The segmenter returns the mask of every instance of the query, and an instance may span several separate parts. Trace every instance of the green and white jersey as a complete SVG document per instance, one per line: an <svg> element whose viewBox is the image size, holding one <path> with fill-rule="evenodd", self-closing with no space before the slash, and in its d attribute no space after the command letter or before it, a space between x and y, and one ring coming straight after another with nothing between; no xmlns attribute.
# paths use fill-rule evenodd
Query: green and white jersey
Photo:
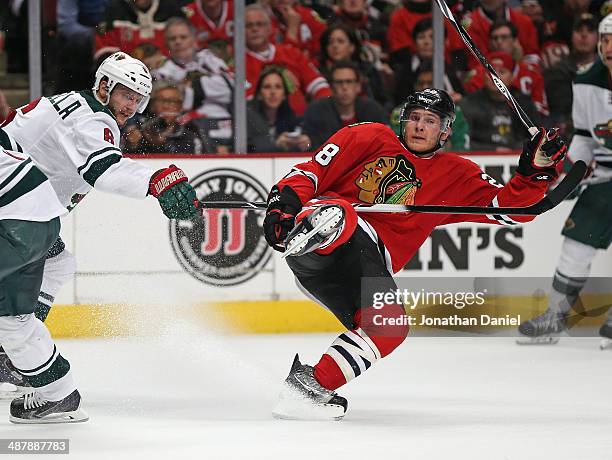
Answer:
<svg viewBox="0 0 612 460"><path fill-rule="evenodd" d="M593 175L597 177L603 177L612 176L612 89L609 70L598 58L594 64L585 71L577 75L573 84L573 106L572 113L575 132L568 151L568 156L572 161L583 160L589 165L595 159L596 165Z"/></svg>
<svg viewBox="0 0 612 460"><path fill-rule="evenodd" d="M47 178L34 164L32 159L20 152L10 151L0 148L0 220L11 219L45 222L68 213L67 209L61 204Z"/></svg>
<svg viewBox="0 0 612 460"><path fill-rule="evenodd" d="M139 163L123 157L119 146L120 134L116 120L108 108L97 100L91 91L81 91L40 98L17 110L14 117L8 119L0 132L0 143L7 148L26 152L48 178L62 204L70 210L93 187L100 190L135 198L144 198L147 194L149 181L153 171Z"/></svg>

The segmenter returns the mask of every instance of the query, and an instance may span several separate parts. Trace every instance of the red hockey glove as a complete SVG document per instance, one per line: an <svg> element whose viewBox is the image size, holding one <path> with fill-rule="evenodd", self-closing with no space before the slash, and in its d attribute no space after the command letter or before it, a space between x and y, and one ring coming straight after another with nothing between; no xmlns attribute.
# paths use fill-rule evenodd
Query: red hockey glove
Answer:
<svg viewBox="0 0 612 460"><path fill-rule="evenodd" d="M534 181L545 181L550 182L555 180L558 176L558 172L556 166L565 156L567 150L567 146L564 141L560 138L557 129L552 129L547 132L543 128L539 128L537 133L528 141L525 142L517 170L518 173L529 178Z"/></svg>
<svg viewBox="0 0 612 460"><path fill-rule="evenodd" d="M264 235L269 245L274 249L281 252L285 252L284 240L295 225L295 216L302 209L302 204L298 196L291 187L285 186L281 189L274 185L268 197L268 204L267 213L263 223Z"/></svg>
<svg viewBox="0 0 612 460"><path fill-rule="evenodd" d="M171 219L189 219L201 213L194 189L188 182L188 178L182 170L174 165L170 165L169 167L159 170L152 175L149 186L149 194L157 198L164 214Z"/></svg>

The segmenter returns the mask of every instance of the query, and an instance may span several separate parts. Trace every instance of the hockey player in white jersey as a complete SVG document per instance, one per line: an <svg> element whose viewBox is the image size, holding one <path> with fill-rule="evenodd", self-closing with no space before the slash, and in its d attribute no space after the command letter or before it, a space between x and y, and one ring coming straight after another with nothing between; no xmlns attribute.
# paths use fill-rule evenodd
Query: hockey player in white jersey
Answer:
<svg viewBox="0 0 612 460"><path fill-rule="evenodd" d="M547 311L542 315L529 320L519 326L519 332L524 336L518 343L557 343L559 334L566 331L571 322L571 310L590 274L591 263L598 249L607 249L612 241L612 30L612 13L600 21L598 49L600 58L591 67L577 75L573 85L573 120L575 131L567 156L568 161L582 160L592 165L591 181L598 184L587 186L580 196L562 230L564 237L560 259L555 271ZM599 332L602 338L602 348L612 344L612 308Z"/></svg>
<svg viewBox="0 0 612 460"><path fill-rule="evenodd" d="M145 198L148 194L157 198L165 215L169 218L187 219L200 214L195 193L183 171L173 165L156 172L121 155L119 128L137 111L141 112L146 108L151 90L151 77L147 68L140 61L120 52L110 56L98 67L93 91L72 92L36 100L12 113L0 128L0 144L18 152L27 152L40 171L48 178L55 194L65 210L70 210L93 188L134 198ZM51 340L41 344L35 349L30 349L18 340L26 340L28 336L2 327L0 321L0 339L5 355L0 354L0 381L5 377L21 380L33 387L35 396L28 395L14 400L11 406L11 421L18 423L41 423L79 421L65 416L60 409L66 409L65 405L54 404L75 393L76 388L71 379L56 378L55 368L69 367L67 360L59 359ZM36 298L51 301L61 286L74 272L74 260L59 240L48 253L49 257L44 265L46 282L42 280L43 288L52 292L37 291L31 301L20 300L18 314L27 319L20 328L32 323L37 330L46 330L42 322L35 317ZM8 315L0 309L0 319ZM53 392L46 391L49 384L54 388ZM19 365L30 361L36 365ZM13 333L13 339L7 339L9 333Z"/></svg>

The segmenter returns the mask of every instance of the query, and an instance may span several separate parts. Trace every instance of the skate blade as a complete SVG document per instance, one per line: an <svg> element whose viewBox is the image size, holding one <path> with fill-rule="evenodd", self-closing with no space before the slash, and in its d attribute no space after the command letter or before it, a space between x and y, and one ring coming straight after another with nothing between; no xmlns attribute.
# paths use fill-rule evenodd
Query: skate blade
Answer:
<svg viewBox="0 0 612 460"><path fill-rule="evenodd" d="M337 421L342 419L345 414L343 407L335 405L320 405L314 404L308 401L287 400L285 401L279 401L276 406L272 411L273 417L278 419L287 420L318 421Z"/></svg>
<svg viewBox="0 0 612 460"><path fill-rule="evenodd" d="M553 345L559 343L559 337L549 336L544 337L536 337L532 338L528 337L521 337L516 339L516 343L519 345Z"/></svg>
<svg viewBox="0 0 612 460"><path fill-rule="evenodd" d="M281 393L277 404L272 411L272 415L276 418L286 420L328 421L336 420L340 420L345 416L345 411L344 407L334 404L316 404L290 388L285 387Z"/></svg>
<svg viewBox="0 0 612 460"><path fill-rule="evenodd" d="M0 385L0 400L11 400L22 396L27 393L32 391L32 387L23 387L14 385L7 382L2 382Z"/></svg>
<svg viewBox="0 0 612 460"><path fill-rule="evenodd" d="M298 247L299 248L303 243L308 242L310 238L316 234L330 222L338 217L338 214L342 215L342 209L336 207L333 211L328 213L327 217L315 225L312 230L306 233L296 236L292 241L291 246L287 248L285 252L280 255L282 259L293 255L299 251Z"/></svg>
<svg viewBox="0 0 612 460"><path fill-rule="evenodd" d="M608 338L602 338L602 339L600 343L600 348L601 350L612 349L612 339Z"/></svg>
<svg viewBox="0 0 612 460"><path fill-rule="evenodd" d="M29 419L23 419L15 417L11 415L9 417L9 421L15 424L48 424L73 423L86 422L89 418L88 414L82 409L77 409L76 411L66 412L58 414L53 414L41 418Z"/></svg>

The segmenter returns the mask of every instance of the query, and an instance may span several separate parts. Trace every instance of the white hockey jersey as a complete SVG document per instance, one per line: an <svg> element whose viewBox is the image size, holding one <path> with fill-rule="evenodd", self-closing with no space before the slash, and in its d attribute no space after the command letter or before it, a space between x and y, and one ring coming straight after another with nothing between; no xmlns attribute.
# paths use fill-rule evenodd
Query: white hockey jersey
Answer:
<svg viewBox="0 0 612 460"><path fill-rule="evenodd" d="M58 199L48 179L34 164L31 158L21 152L15 151L10 151L0 148L0 220L11 219L44 222L63 215L68 212Z"/></svg>
<svg viewBox="0 0 612 460"><path fill-rule="evenodd" d="M594 160L596 162L592 177L612 177L612 88L610 84L610 74L608 69L598 58L593 65L583 72L577 75L573 84L573 105L572 114L575 131L568 152L568 156L571 161L582 160L589 164Z"/></svg>
<svg viewBox="0 0 612 460"><path fill-rule="evenodd" d="M232 99L233 85L233 77L224 61L215 55L207 48L196 53L194 60L183 65L169 59L159 68L153 72L154 78L166 80L184 88L184 99L183 108L187 111L195 110L200 114L208 118L231 118L230 107Z"/></svg>
<svg viewBox="0 0 612 460"><path fill-rule="evenodd" d="M70 209L93 188L135 198L144 198L147 194L150 178L154 171L134 161L123 157L119 147L120 133L116 120L108 108L95 99L92 91L81 91L40 98L18 109L7 118L0 131L0 144L6 148L26 152L48 178L60 201L66 208Z"/></svg>

